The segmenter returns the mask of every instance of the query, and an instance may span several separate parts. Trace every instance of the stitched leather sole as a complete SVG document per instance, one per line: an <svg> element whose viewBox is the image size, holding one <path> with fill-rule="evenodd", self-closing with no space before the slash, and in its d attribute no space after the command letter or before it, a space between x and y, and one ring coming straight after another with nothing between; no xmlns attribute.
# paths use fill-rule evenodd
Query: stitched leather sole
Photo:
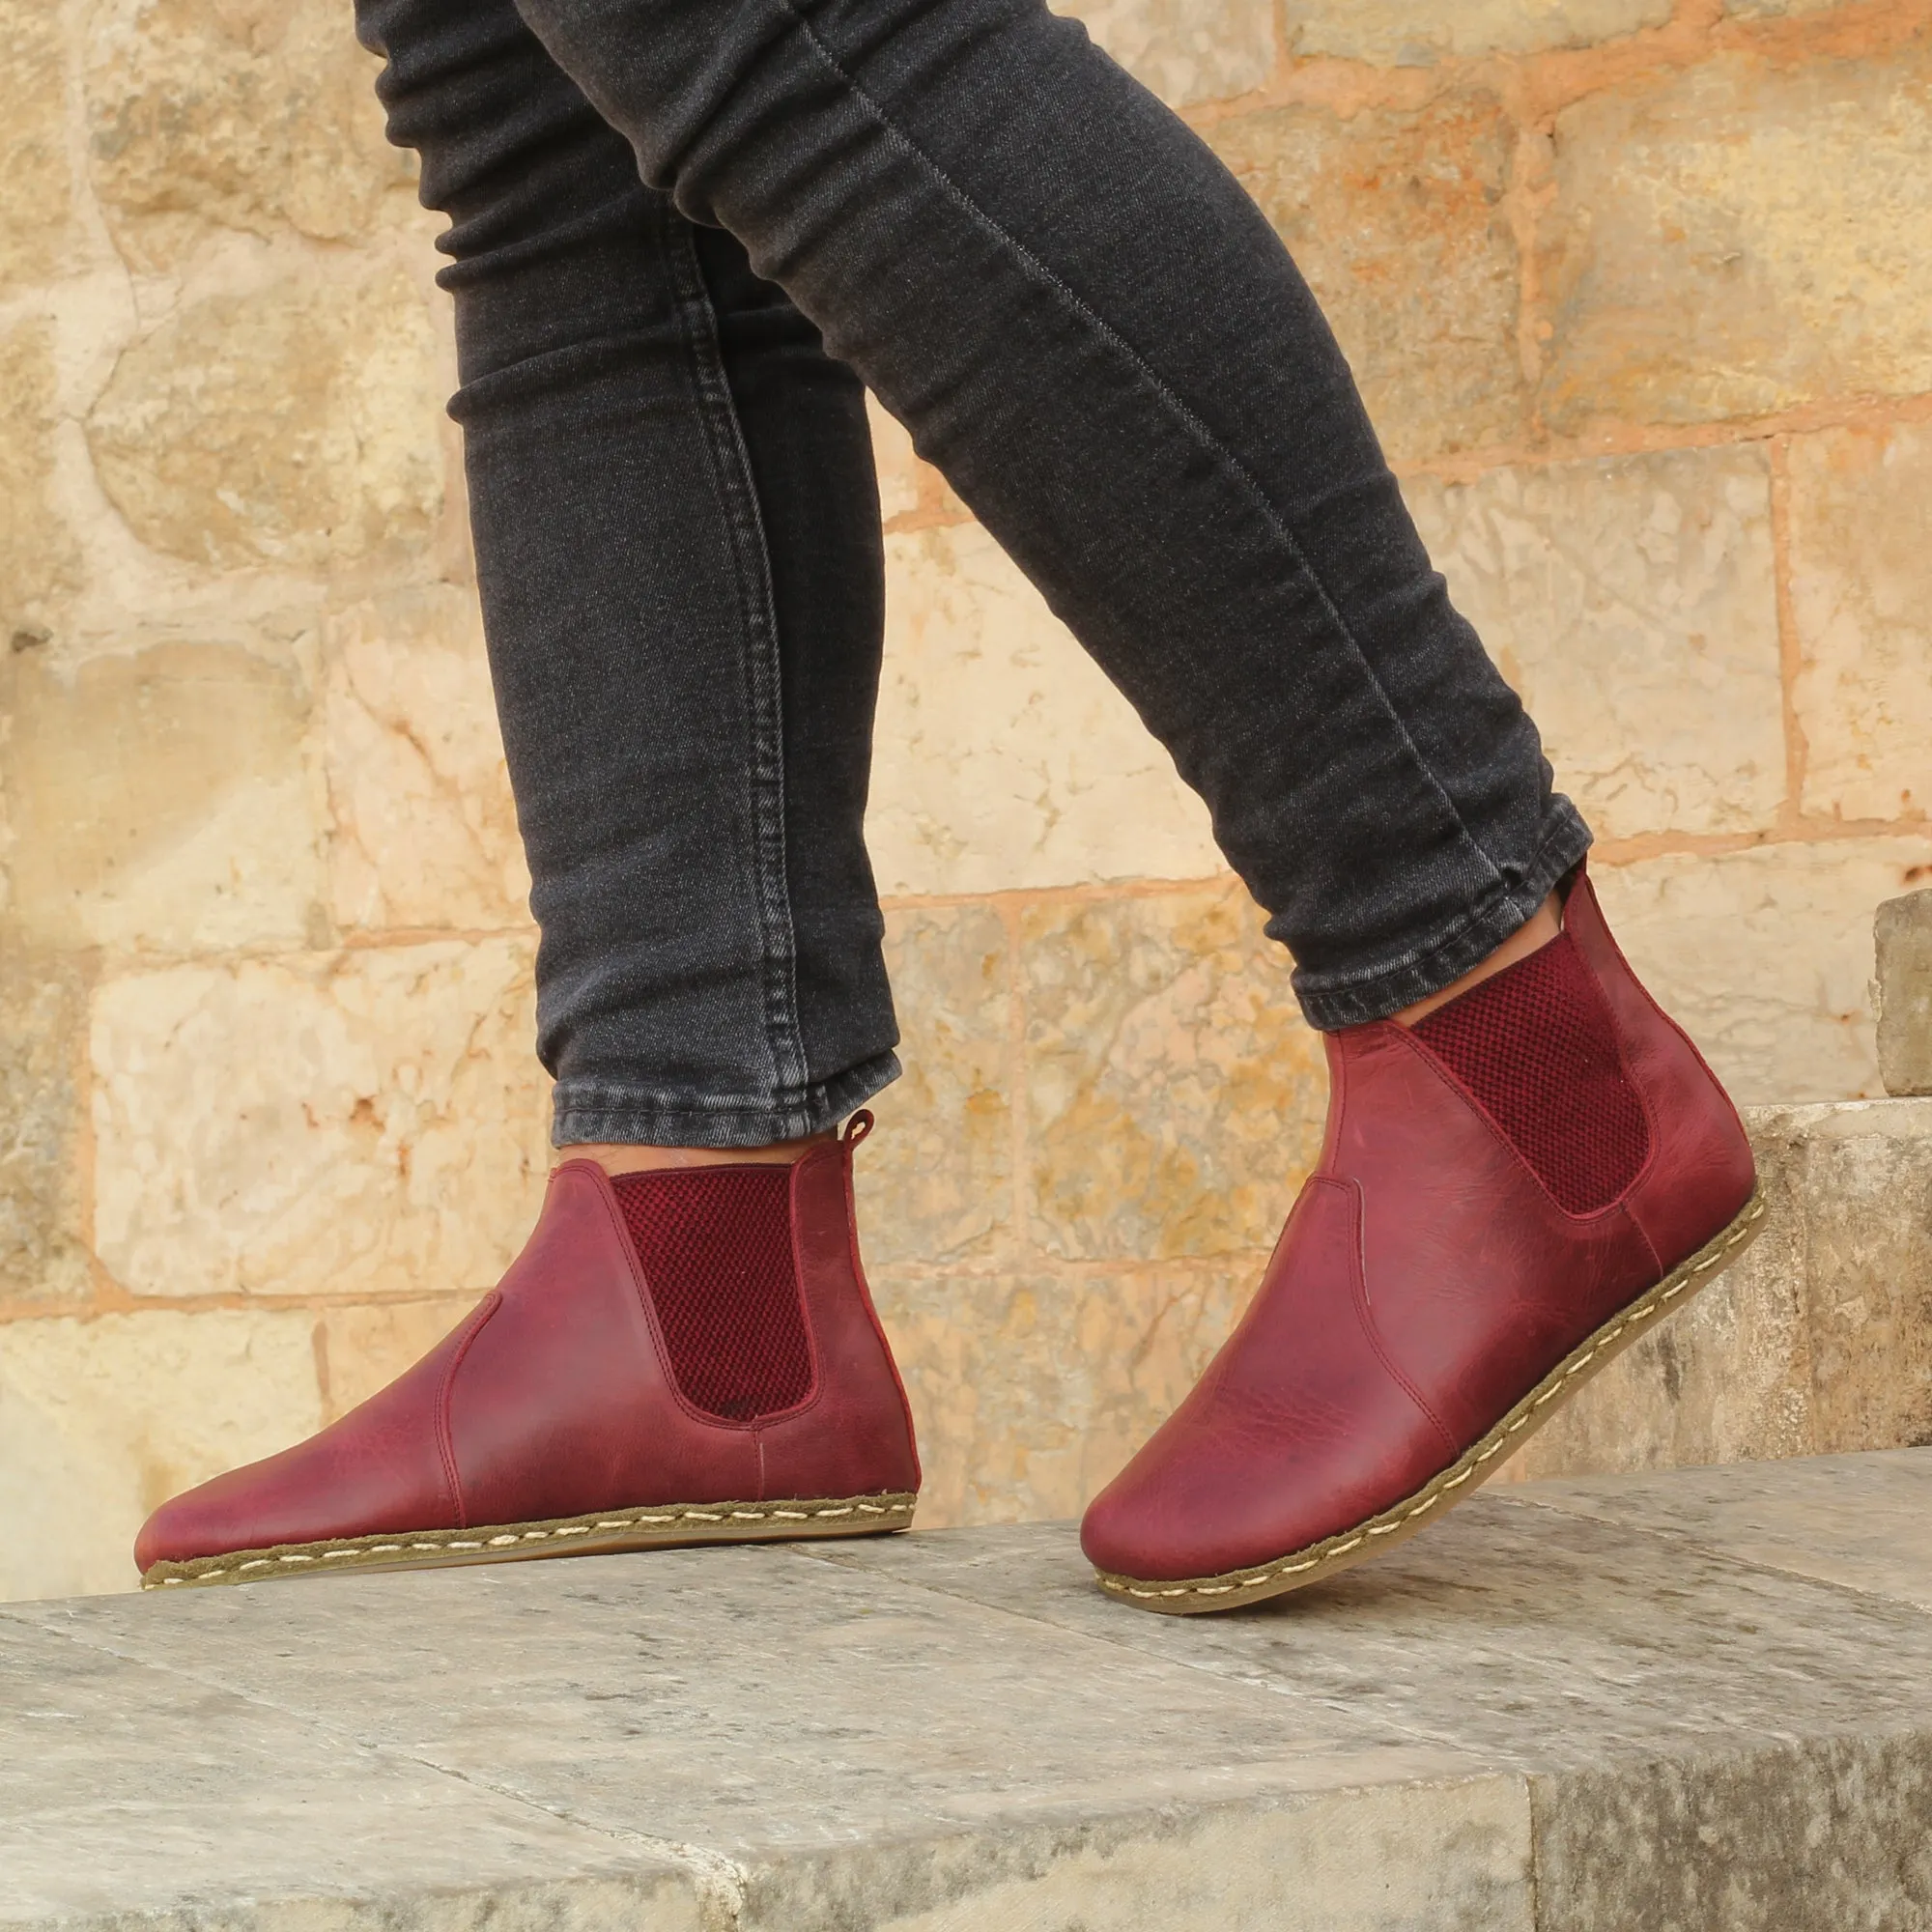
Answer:
<svg viewBox="0 0 1932 1932"><path fill-rule="evenodd" d="M1476 1490L1507 1452L1520 1445L1564 1401L1647 1329L1690 1297L1741 1254L1757 1232L1766 1207L1761 1191L1756 1189L1744 1209L1726 1229L1579 1345L1462 1457L1406 1498L1360 1523L1281 1557L1214 1576L1163 1581L1095 1571L1100 1587L1135 1607L1170 1614L1195 1614L1241 1605L1302 1588L1405 1541Z"/></svg>
<svg viewBox="0 0 1932 1932"><path fill-rule="evenodd" d="M657 1547L805 1539L874 1534L910 1527L917 1492L883 1492L847 1498L647 1506L514 1525L392 1533L249 1549L180 1562L158 1561L142 1574L142 1588L235 1583L323 1573L446 1567L583 1553L607 1553Z"/></svg>

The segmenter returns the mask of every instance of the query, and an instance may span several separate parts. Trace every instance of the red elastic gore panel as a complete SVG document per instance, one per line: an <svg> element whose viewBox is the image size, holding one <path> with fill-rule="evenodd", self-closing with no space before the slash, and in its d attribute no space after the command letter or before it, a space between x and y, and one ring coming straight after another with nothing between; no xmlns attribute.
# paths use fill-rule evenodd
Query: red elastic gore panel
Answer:
<svg viewBox="0 0 1932 1932"><path fill-rule="evenodd" d="M1649 1125L1618 1054L1613 1020L1593 976L1566 931L1554 941L1430 1013L1412 1031L1478 1099L1560 1207L1572 1214L1589 1213L1615 1201L1636 1178L1649 1154Z"/></svg>
<svg viewBox="0 0 1932 1932"><path fill-rule="evenodd" d="M791 1175L788 1165L668 1171L619 1176L611 1181L647 1285L679 1390L692 1406L718 1418L744 1422L782 1411L803 1402L812 1387L811 1357L793 1258L789 1200Z"/></svg>

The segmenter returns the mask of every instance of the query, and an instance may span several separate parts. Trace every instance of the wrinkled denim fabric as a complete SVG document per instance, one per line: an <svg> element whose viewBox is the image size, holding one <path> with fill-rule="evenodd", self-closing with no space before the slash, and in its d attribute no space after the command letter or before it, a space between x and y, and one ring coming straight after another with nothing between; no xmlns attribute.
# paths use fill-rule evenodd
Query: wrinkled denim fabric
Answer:
<svg viewBox="0 0 1932 1932"><path fill-rule="evenodd" d="M1590 843L1580 815L1553 788L1535 729L1428 561L1331 332L1277 236L1210 150L1066 20L1015 0L357 0L359 36L380 54L391 139L421 154L423 201L450 216L441 281L455 296L467 469L486 634L539 925L539 1055L556 1077L554 1139L741 1146L819 1130L895 1077L896 1037L863 828L883 619L881 533L863 391L873 390L1113 680L1210 808L1215 838L1294 959L1293 986L1312 1024L1328 1030L1384 1016L1453 980L1523 923Z"/></svg>

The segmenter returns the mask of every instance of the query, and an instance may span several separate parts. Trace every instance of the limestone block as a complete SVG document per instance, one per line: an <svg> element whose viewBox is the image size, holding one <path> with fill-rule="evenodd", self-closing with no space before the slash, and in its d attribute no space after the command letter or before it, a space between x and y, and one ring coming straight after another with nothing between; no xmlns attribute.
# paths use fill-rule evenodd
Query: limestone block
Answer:
<svg viewBox="0 0 1932 1932"><path fill-rule="evenodd" d="M136 1585L131 1542L146 1515L167 1497L230 1466L268 1454L312 1431L320 1422L310 1315L298 1312L216 1310L194 1314L155 1310L132 1315L26 1320L0 1324L0 1598L125 1590Z"/></svg>
<svg viewBox="0 0 1932 1932"><path fill-rule="evenodd" d="M1932 1443L1932 1100L1899 1099L1832 1107L1767 1109L1757 1122L1759 1144L1779 1143L1800 1212L1801 1274L1808 1321L1815 1446L1824 1453Z"/></svg>
<svg viewBox="0 0 1932 1932"><path fill-rule="evenodd" d="M1285 16L1287 43L1292 54L1362 60L1387 66L1426 66L1447 57L1465 58L1493 53L1521 54L1589 45L1665 23L1671 16L1670 0L1461 0L1449 6L1426 0L1288 0Z"/></svg>
<svg viewBox="0 0 1932 1932"><path fill-rule="evenodd" d="M268 564L323 569L384 551L410 552L425 544L441 503L440 379L437 331L418 293L399 271L380 269L365 274L288 275L250 294L212 294L188 304L125 352L86 424L99 481L137 537L156 549L219 569Z"/></svg>
<svg viewBox="0 0 1932 1932"><path fill-rule="evenodd" d="M920 1510L921 1526L1074 1517L1186 1395L1253 1293L1265 1256L1258 1255L1230 1264L1179 1264L1117 1273L1063 1268L1050 1274L876 1273L871 1284L913 1406L924 1475Z"/></svg>
<svg viewBox="0 0 1932 1932"><path fill-rule="evenodd" d="M47 280L59 271L71 214L71 190L66 133L67 84L62 45L66 25L60 10L41 0L0 0L0 100L7 101L7 114L0 128L0 178L7 185L0 207L0 292ZM10 386L0 382L0 396Z"/></svg>
<svg viewBox="0 0 1932 1932"><path fill-rule="evenodd" d="M1499 99L1485 91L1450 91L1420 110L1365 109L1348 118L1315 105L1274 108L1219 122L1207 131L1211 143L1279 231L1321 302L1351 364L1383 443L1399 462L1516 439L1525 427L1526 390L1517 345L1520 272L1517 245L1502 199L1510 180L1513 134Z"/></svg>
<svg viewBox="0 0 1932 1932"><path fill-rule="evenodd" d="M316 1326L316 1353L324 1419L331 1422L379 1391L427 1353L474 1308L477 1296L459 1295L326 1309Z"/></svg>
<svg viewBox="0 0 1932 1932"><path fill-rule="evenodd" d="M1534 1502L1660 1536L1673 1537L1758 1568L1782 1571L1932 1611L1932 1541L1900 1529L1932 1517L1932 1452L1920 1449L1812 1458L1779 1463L1687 1469L1645 1479L1608 1478L1538 1485Z"/></svg>
<svg viewBox="0 0 1932 1932"><path fill-rule="evenodd" d="M1932 226L1923 217L1921 185L1932 160L1932 49L1919 43L1867 59L1775 64L1739 52L1585 97L1556 117L1553 203L1544 219L1540 281L1553 332L1543 362L1542 411L1556 431L1576 434L1594 421L1690 422L1770 413L1829 396L1918 394L1932 386Z"/></svg>
<svg viewBox="0 0 1932 1932"><path fill-rule="evenodd" d="M1882 903L1874 921L1876 964L1877 1049L1886 1093L1896 1095L1932 1094L1932 891L1921 890Z"/></svg>
<svg viewBox="0 0 1932 1932"><path fill-rule="evenodd" d="M0 649L34 649L46 636L46 621L56 601L78 586L81 558L71 534L54 507L55 379L52 329L43 322L30 319L0 332Z"/></svg>
<svg viewBox="0 0 1932 1932"><path fill-rule="evenodd" d="M371 1779L433 1772L478 1802L470 1814L412 1794L427 1873L441 1874L448 1834L477 1845L489 1918L456 1887L397 1869L393 1825L356 1871L358 1913L321 1910L344 1868L304 1752L249 1807L288 1819L280 1866L246 1874L214 1797L240 1799L223 1751L199 1780L166 1779L101 1847L111 1878L94 1911L166 1920L220 1900L234 1932L414 1932L670 1930L606 1889L532 1895L492 1879L522 1835L482 1836L505 1793L554 1833L547 1871L576 1877L584 1852L558 1830L599 1834L606 1861L683 1865L703 1903L704 1932L1382 1932L1449 1926L1529 1932L1533 1852L1526 1784L1441 1745L1279 1685L1247 1684L1055 1625L1053 1605L1019 1617L840 1560L773 1548L548 1563L38 1607L11 1619L153 1670L153 1687L126 1689L121 1705L137 1739L173 1735L171 1697L185 1681L200 1689L216 1741L242 1745L226 1695L369 1753ZM0 1804L0 1860L56 1879L60 1888L21 1932L73 1924L85 1877L86 1783L64 1763L67 1807ZM1063 1530L1045 1532L1068 1582L1092 1597ZM193 1848L193 1860L156 1856L156 1842Z"/></svg>
<svg viewBox="0 0 1932 1932"><path fill-rule="evenodd" d="M327 0L96 0L87 21L85 80L88 144L94 186L117 242L137 268L169 267L210 223L268 236L286 227L324 241L360 241L376 226L386 197L406 198L415 179L413 157L387 145L373 87L379 66L355 42L351 19Z"/></svg>
<svg viewBox="0 0 1932 1932"><path fill-rule="evenodd" d="M1822 1738L1741 1759L1718 1752L1694 1762L1668 1760L1572 1776L1559 1792L1538 1793L1538 1932L1612 1932L1621 1927L1739 1927L1815 1924L1912 1925L1932 1908L1932 1864L1923 1848L1922 1795L1932 1772L1932 1750L1922 1735Z"/></svg>
<svg viewBox="0 0 1932 1932"><path fill-rule="evenodd" d="M81 1145L86 1130L85 1038L90 966L72 955L27 951L9 933L0 940L0 1303L57 1306L86 1294L89 1285Z"/></svg>
<svg viewBox="0 0 1932 1932"><path fill-rule="evenodd" d="M880 1127L857 1157L855 1171L865 1254L876 1264L985 1262L1008 1247L1013 1216L1012 1138L1016 1073L1012 1028L1015 1002L1006 927L994 912L970 906L895 911L888 916L887 957L902 1037L898 1051L905 1076L871 1101Z"/></svg>
<svg viewBox="0 0 1932 1932"><path fill-rule="evenodd" d="M1256 0L1063 0L1054 11L1082 19L1096 43L1116 61L1171 106L1179 107L1236 96L1264 85L1275 62L1271 9Z"/></svg>
<svg viewBox="0 0 1932 1932"><path fill-rule="evenodd" d="M1301 1179L1318 1155L1326 1098L1325 1054L1292 998L1287 953L1261 935L1262 916L1233 881L1198 891L1087 903L1032 905L1021 913L1027 1058L1026 1090L1031 1236L1044 1253L1083 1261L1222 1255L1270 1247Z"/></svg>
<svg viewBox="0 0 1932 1932"><path fill-rule="evenodd" d="M0 700L12 717L12 735L0 787L14 839L8 860L15 921L40 943L173 952L249 944L303 945L322 917L323 879L318 813L302 760L309 698L297 668L234 644L166 643L127 655L93 658L68 674L35 651L0 659Z"/></svg>
<svg viewBox="0 0 1932 1932"><path fill-rule="evenodd" d="M971 893L1132 877L1198 877L1221 870L1203 804L1183 786L1167 755L992 538L975 525L904 533L888 538L888 625L867 838L882 892L890 894Z"/></svg>
<svg viewBox="0 0 1932 1932"><path fill-rule="evenodd" d="M1792 699L1804 744L1803 802L1806 810L1851 819L1888 819L1923 813L1932 803L1932 613L1927 606L1927 558L1932 555L1932 433L1921 425L1903 424L1870 430L1841 429L1793 439L1790 448L1790 595L1801 656Z"/></svg>
<svg viewBox="0 0 1932 1932"><path fill-rule="evenodd" d="M1350 1720L1389 1723L1533 1778L1541 1802L1606 1767L1680 1756L1692 1765L1783 1751L1797 1737L1922 1734L1932 1710L1932 1624L1899 1604L1743 1563L1676 1536L1652 1535L1634 1512L1628 1526L1543 1505L1541 1484L1476 1495L1419 1537L1259 1614L1183 1619L1125 1615L1080 1573L1071 1524L985 1529L843 1548L834 1560L1094 1637L1106 1645L1348 1714ZM1804 1912L1657 1920L1639 1914L1603 1919L1603 1932L1661 1924L1733 1932L1811 1931ZM1895 1537L1922 1544L1922 1522L1904 1494L1889 1510ZM1742 1805L1724 1821L1748 1840L1753 1815ZM1423 1929L1489 1923L1449 1918L1407 1922ZM1778 1471L1760 1465L1729 1473L1753 1480ZM1923 1829L1902 1840L1922 1853Z"/></svg>
<svg viewBox="0 0 1932 1932"><path fill-rule="evenodd" d="M1932 858L1932 840L1901 838L1770 844L1718 856L1675 856L1596 867L1594 874L1611 924L1641 979L1688 1030L1740 1102L1841 1099L1881 1092L1869 991L1872 913L1880 901L1897 895Z"/></svg>
<svg viewBox="0 0 1932 1932"><path fill-rule="evenodd" d="M1412 478L1404 490L1461 611L1471 619L1537 722L1559 785L1573 796L1600 837L1749 830L1770 824L1784 791L1784 751L1768 464L1756 448L1700 450L1536 469L1500 468L1468 484Z"/></svg>
<svg viewBox="0 0 1932 1932"><path fill-rule="evenodd" d="M533 1060L529 943L504 937L126 973L102 982L91 1021L96 1147L95 1253L131 1293L179 1296L242 1293L327 1295L477 1293L494 1285L533 1224L548 1168L544 1087Z"/></svg>
<svg viewBox="0 0 1932 1932"><path fill-rule="evenodd" d="M353 606L325 626L325 743L332 829L328 843L329 892L335 922L345 929L417 928L499 929L528 925L528 883L473 593L437 584Z"/></svg>
<svg viewBox="0 0 1932 1932"><path fill-rule="evenodd" d="M216 1673L158 1669L75 1638L55 1606L49 1627L31 1627L38 1605L0 1616L0 1851L10 1926L20 1932L91 1924L185 1925L210 1910L225 1932L702 1932L690 1872L615 1836L574 1826L507 1793L464 1781L401 1752L370 1750L361 1725L325 1726L236 1690ZM138 1618L157 1601L151 1596L130 1605Z"/></svg>

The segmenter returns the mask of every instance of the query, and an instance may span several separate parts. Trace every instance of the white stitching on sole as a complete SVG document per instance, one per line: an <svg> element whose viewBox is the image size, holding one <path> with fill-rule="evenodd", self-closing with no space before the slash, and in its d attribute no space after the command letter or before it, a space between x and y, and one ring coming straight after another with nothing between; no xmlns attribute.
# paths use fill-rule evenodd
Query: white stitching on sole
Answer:
<svg viewBox="0 0 1932 1932"><path fill-rule="evenodd" d="M143 1589L210 1582L222 1577L284 1566L297 1567L334 1561L410 1553L436 1554L502 1548L522 1543L689 1522L714 1524L739 1520L842 1520L859 1513L883 1519L913 1516L917 1500L886 1503L847 1502L792 1509L705 1509L695 1506L582 1523L500 1532L484 1540L427 1533L440 1539L365 1546L355 1544L319 1550L293 1550L270 1556L258 1556L184 1576L170 1576L143 1581Z"/></svg>

